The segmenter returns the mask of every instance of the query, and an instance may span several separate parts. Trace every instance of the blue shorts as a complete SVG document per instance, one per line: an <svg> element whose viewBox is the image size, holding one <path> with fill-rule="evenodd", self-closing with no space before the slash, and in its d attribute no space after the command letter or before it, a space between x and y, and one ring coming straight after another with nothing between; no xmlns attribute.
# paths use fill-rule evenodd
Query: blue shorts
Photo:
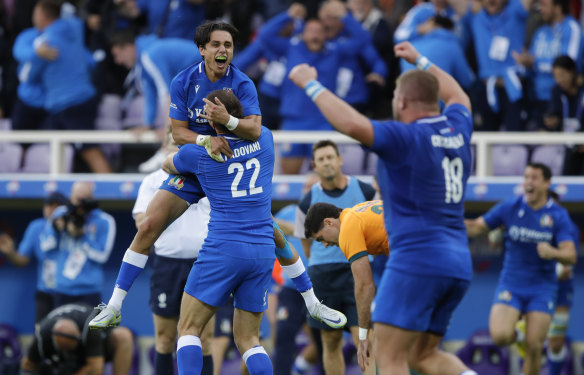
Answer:
<svg viewBox="0 0 584 375"><path fill-rule="evenodd" d="M222 306L232 293L234 297L234 306L239 309L252 312L264 312L268 305L268 292L270 285L275 256L274 251L274 245L254 244L228 240L218 241L207 238L189 275L185 288L185 292L203 302L216 307ZM265 254L271 254L271 257L256 259L237 257L225 253L234 248L238 249L243 254L260 251Z"/></svg>
<svg viewBox="0 0 584 375"><path fill-rule="evenodd" d="M571 307L573 302L574 282L573 278L568 280L560 281L558 283L558 288L556 302L556 306L564 306Z"/></svg>
<svg viewBox="0 0 584 375"><path fill-rule="evenodd" d="M188 175L184 176L180 175L170 175L161 185L159 189L168 191L174 194L184 200L189 204L197 203L205 194L198 180L195 175Z"/></svg>
<svg viewBox="0 0 584 375"><path fill-rule="evenodd" d="M414 275L390 269L385 269L372 308L372 318L373 322L386 324L405 329L421 332L427 332L441 336L445 335L449 325L452 313L464 296L470 284L468 280L447 277Z"/></svg>
<svg viewBox="0 0 584 375"><path fill-rule="evenodd" d="M178 317L180 312L180 307L185 284L195 259L187 259L173 258L160 256L155 254L153 258L152 265L153 270L150 281L150 296L149 305L152 312L157 315L164 317ZM172 277L167 276L172 274Z"/></svg>
<svg viewBox="0 0 584 375"><path fill-rule="evenodd" d="M557 292L556 288L536 288L533 290L520 290L517 288L510 287L500 282L495 292L493 303L498 303L507 305L515 308L522 313L526 313L536 311L547 313L552 315L555 309L556 293Z"/></svg>

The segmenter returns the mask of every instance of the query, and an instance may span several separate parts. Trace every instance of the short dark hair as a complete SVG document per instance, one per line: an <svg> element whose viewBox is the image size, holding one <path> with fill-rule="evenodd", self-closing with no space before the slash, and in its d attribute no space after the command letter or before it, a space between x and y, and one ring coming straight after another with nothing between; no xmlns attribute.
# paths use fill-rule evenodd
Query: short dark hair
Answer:
<svg viewBox="0 0 584 375"><path fill-rule="evenodd" d="M551 180L552 174L551 169L546 165L542 163L535 162L531 162L527 164L527 167L531 167L532 168L541 170L545 182Z"/></svg>
<svg viewBox="0 0 584 375"><path fill-rule="evenodd" d="M136 43L135 42L136 36L135 32L129 29L125 29L116 32L112 34L109 41L111 47L116 46L122 46Z"/></svg>
<svg viewBox="0 0 584 375"><path fill-rule="evenodd" d="M239 118L244 118L244 113L242 105L238 98L230 91L222 90L215 90L207 95L206 99L214 103L215 103L215 98L217 98L223 103L226 108L227 112L232 116Z"/></svg>
<svg viewBox="0 0 584 375"><path fill-rule="evenodd" d="M42 10L45 16L53 20L60 18L60 16L62 1L56 0L40 0L36 5Z"/></svg>
<svg viewBox="0 0 584 375"><path fill-rule="evenodd" d="M566 55L562 55L557 57L556 57L553 62L553 68L561 68L574 73L577 73L577 66L575 62L570 56Z"/></svg>
<svg viewBox="0 0 584 375"><path fill-rule="evenodd" d="M330 140L321 140L313 145L312 150L312 158L314 161L314 157L315 151L321 148L328 147L328 146L333 147L338 157L339 153L338 147L336 143Z"/></svg>
<svg viewBox="0 0 584 375"><path fill-rule="evenodd" d="M309 209L306 216L304 225L305 229L305 238L311 238L314 233L316 233L322 229L324 225L324 218L339 218L341 213L343 209L329 203L321 203L314 203Z"/></svg>
<svg viewBox="0 0 584 375"><path fill-rule="evenodd" d="M194 37L194 41L197 47L204 47L210 40L211 33L214 31L225 31L231 34L233 40L235 41L236 37L238 36L239 32L234 26L228 23L222 22L218 22L214 21L205 23L197 27Z"/></svg>

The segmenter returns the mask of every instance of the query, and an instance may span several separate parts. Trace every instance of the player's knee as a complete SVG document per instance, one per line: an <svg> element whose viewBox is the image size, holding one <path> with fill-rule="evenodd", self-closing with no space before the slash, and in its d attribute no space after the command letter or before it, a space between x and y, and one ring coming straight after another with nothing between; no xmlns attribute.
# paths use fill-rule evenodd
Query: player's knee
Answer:
<svg viewBox="0 0 584 375"><path fill-rule="evenodd" d="M513 343L515 339L515 331L510 331L504 330L499 327L490 327L489 331L492 339L495 345L500 346L507 346Z"/></svg>
<svg viewBox="0 0 584 375"><path fill-rule="evenodd" d="M531 357L535 357L536 356L541 355L543 348L543 341L538 339L526 339L525 343L526 345L526 355Z"/></svg>
<svg viewBox="0 0 584 375"><path fill-rule="evenodd" d="M338 330L326 331L321 331L321 336L323 347L323 349L329 352L333 352L342 349L342 336L343 330Z"/></svg>
<svg viewBox="0 0 584 375"><path fill-rule="evenodd" d="M133 349L133 343L134 337L132 333L128 328L124 327L118 327L113 329L111 333L111 339L113 343L115 351L123 350L127 352L127 351L131 352L128 354L131 356Z"/></svg>
<svg viewBox="0 0 584 375"><path fill-rule="evenodd" d="M158 329L156 335L156 341L155 345L156 347L156 351L163 354L172 353L174 349L175 345L176 337L176 332L168 332L168 330Z"/></svg>

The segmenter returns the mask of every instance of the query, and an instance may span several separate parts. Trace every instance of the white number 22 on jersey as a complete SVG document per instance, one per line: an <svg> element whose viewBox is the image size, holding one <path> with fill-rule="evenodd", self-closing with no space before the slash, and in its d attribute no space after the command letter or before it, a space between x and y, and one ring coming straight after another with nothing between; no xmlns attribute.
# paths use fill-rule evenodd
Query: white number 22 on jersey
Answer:
<svg viewBox="0 0 584 375"><path fill-rule="evenodd" d="M458 203L461 201L463 194L463 164L461 158L457 157L451 160L447 157L444 157L442 161L442 167L444 172L445 186L446 188L445 203Z"/></svg>
<svg viewBox="0 0 584 375"><path fill-rule="evenodd" d="M252 158L245 163L245 169L243 164L239 163L234 163L228 166L228 175L237 172L231 186L232 197L242 197L248 194L247 190L238 190L238 186L243 176L244 170L249 170L253 168L253 173L249 183L249 195L259 194L263 192L263 188L255 186L260 170L260 162L256 158Z"/></svg>

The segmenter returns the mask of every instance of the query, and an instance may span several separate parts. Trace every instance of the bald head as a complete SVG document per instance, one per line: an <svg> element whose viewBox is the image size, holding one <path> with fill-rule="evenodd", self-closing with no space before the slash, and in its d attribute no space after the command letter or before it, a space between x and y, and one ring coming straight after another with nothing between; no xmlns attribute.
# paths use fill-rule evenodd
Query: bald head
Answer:
<svg viewBox="0 0 584 375"><path fill-rule="evenodd" d="M73 320L64 318L56 321L54 325L52 330L53 336L53 341L56 348L61 351L68 352L72 351L76 349L79 343L77 338L79 338L81 334L77 325Z"/></svg>
<svg viewBox="0 0 584 375"><path fill-rule="evenodd" d="M81 200L89 198L93 198L93 194L94 184L91 182L82 181L78 181L73 184L71 191L70 200L73 205L78 205Z"/></svg>

